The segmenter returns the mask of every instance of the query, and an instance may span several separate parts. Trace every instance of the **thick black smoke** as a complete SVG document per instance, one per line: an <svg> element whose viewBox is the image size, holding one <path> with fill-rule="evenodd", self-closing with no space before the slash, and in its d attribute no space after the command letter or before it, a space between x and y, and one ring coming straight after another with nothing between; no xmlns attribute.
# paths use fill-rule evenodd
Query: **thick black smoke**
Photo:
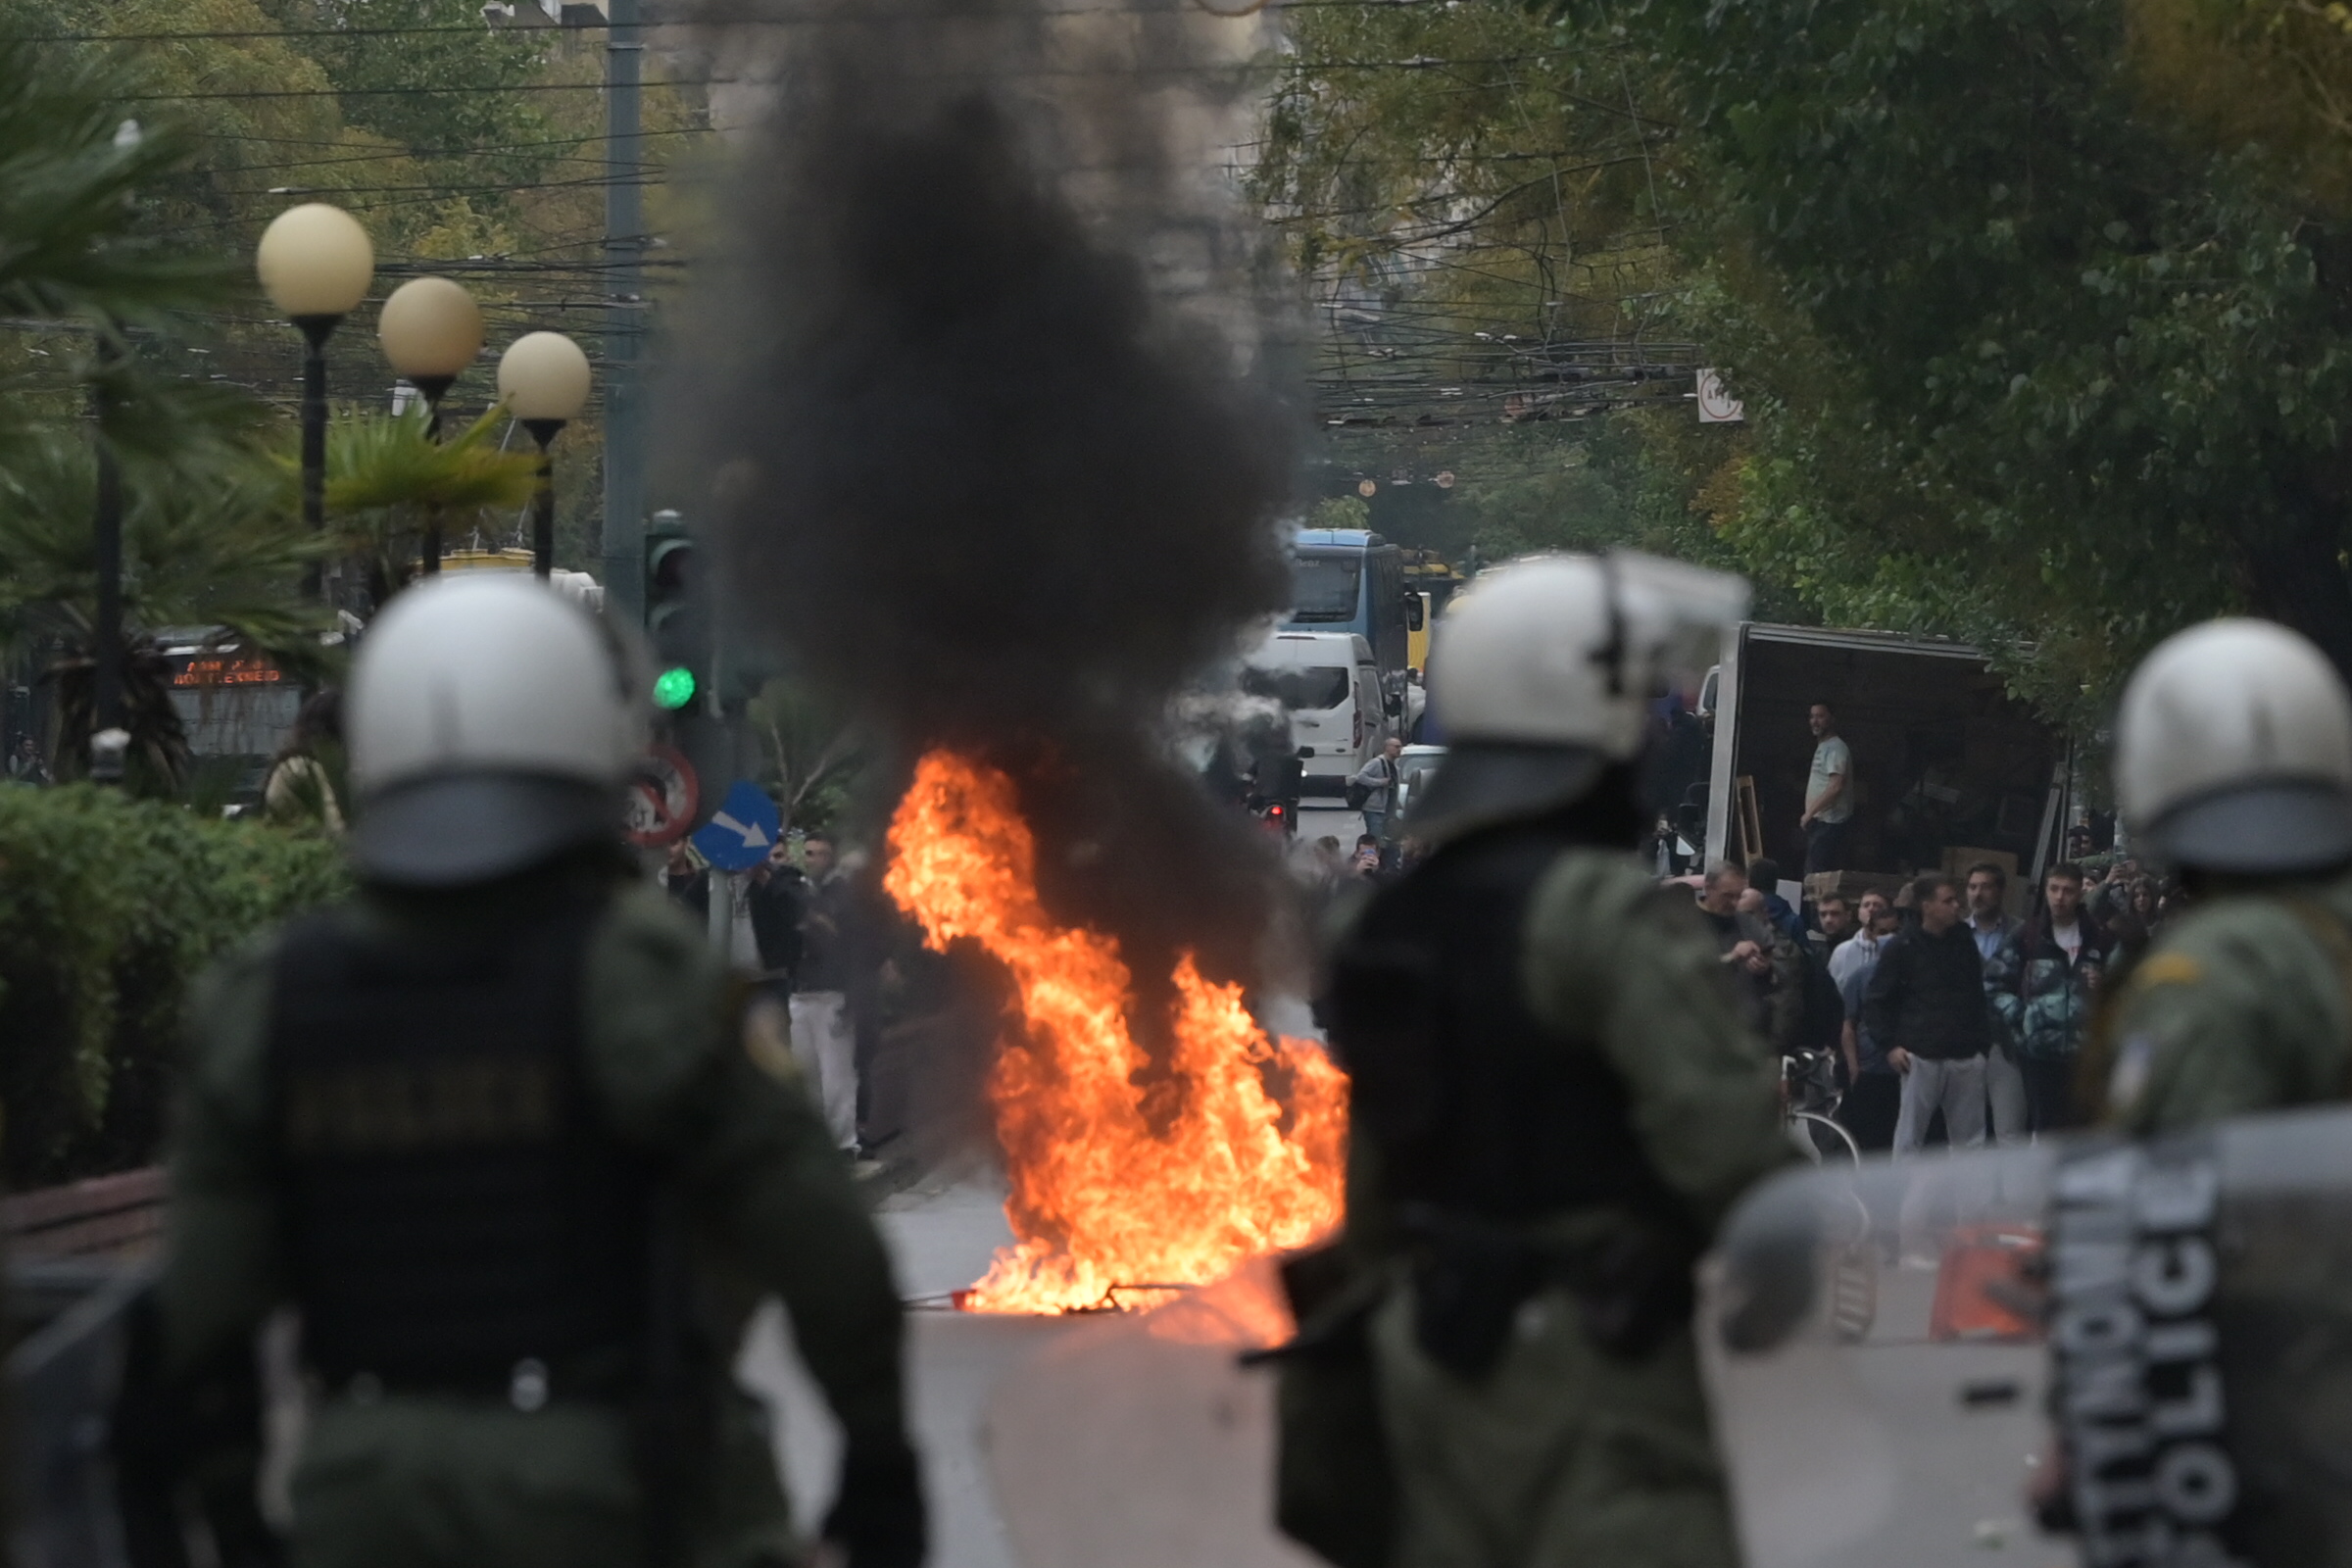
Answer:
<svg viewBox="0 0 2352 1568"><path fill-rule="evenodd" d="M1188 946L1228 976L1250 972L1271 861L1251 828L1166 755L1161 733L1169 697L1288 594L1275 526L1294 478L1294 416L1239 370L1235 334L1170 306L1142 262L1159 193L1172 188L1162 93L1144 90L1183 59L1180 25L1149 50L1156 75L1091 80L1046 46L1053 25L1012 4L974 20L970 0L868 0L902 21L861 26L846 12L776 12L787 44L772 122L722 185L731 270L702 300L688 435L711 488L706 513L736 613L893 739L904 764L934 744L970 749L1015 771L1041 841L1041 877L1057 914L1118 932L1141 980Z"/></svg>

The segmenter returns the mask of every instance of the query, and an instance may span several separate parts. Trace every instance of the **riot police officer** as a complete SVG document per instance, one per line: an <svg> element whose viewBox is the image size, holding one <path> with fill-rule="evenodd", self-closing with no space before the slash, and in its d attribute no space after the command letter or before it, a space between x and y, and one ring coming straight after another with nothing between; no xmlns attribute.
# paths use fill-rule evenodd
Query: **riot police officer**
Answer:
<svg viewBox="0 0 2352 1568"><path fill-rule="evenodd" d="M659 891L632 878L618 836L621 789L644 741L643 680L612 630L530 578L487 575L440 578L402 594L371 626L350 678L348 734L358 897L283 929L220 965L194 1004L190 1073L173 1150L164 1313L171 1364L186 1379L250 1353L256 1328L279 1305L296 1307L313 1410L293 1479L292 1555L311 1568L780 1564L802 1560L759 1406L727 1375L742 1323L766 1292L784 1298L800 1349L847 1439L839 1494L823 1528L856 1568L913 1568L924 1552L923 1505L903 1413L900 1307L886 1253L793 1063L780 1007L749 996Z"/></svg>
<svg viewBox="0 0 2352 1568"><path fill-rule="evenodd" d="M1631 554L1535 557L1489 571L1458 598L1436 634L1431 702L1452 744L1405 827L1435 852L1372 901L1335 954L1325 1014L1354 1088L1348 1198L1342 1252L1357 1281L1307 1311L1299 1340L1310 1348L1350 1299L1366 1306L1361 1322L1390 1484L1365 1486L1360 1516L1384 1518L1387 1540L1320 1544L1326 1555L1422 1568L1599 1564L1713 1568L1736 1561L1690 1335L1691 1268L1721 1214L1749 1183L1791 1156L1779 1122L1773 1067L1740 1023L1712 941L1687 901L1660 892L1633 852L1652 819L1636 786L1653 700L1674 666L1701 668L1746 596L1739 580ZM1297 1418L1314 1371L1285 1385L1286 1446L1313 1424ZM1285 1482L1311 1474L1311 1457L1285 1450Z"/></svg>
<svg viewBox="0 0 2352 1568"><path fill-rule="evenodd" d="M2157 1132L2254 1110L2344 1099L2352 1083L2352 700L2328 661L2302 636L2271 622L2240 618L2212 621L2178 634L2159 646L2132 676L2118 718L2116 771L2119 806L2137 842L2177 870L2195 906L2166 929L2124 980L2097 1025L2089 1065L2113 1121L2135 1133Z"/></svg>

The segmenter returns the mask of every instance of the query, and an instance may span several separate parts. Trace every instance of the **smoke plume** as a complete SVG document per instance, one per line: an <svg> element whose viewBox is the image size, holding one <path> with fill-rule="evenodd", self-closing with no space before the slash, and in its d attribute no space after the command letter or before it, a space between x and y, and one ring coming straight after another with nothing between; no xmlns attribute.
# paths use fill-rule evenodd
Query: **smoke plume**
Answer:
<svg viewBox="0 0 2352 1568"><path fill-rule="evenodd" d="M1119 934L1140 981L1187 947L1226 975L1250 973L1271 862L1259 838L1166 756L1161 732L1170 697L1288 593L1275 523L1292 491L1296 416L1266 386L1250 235L1199 175L1201 128L1216 122L1213 26L1192 6L1151 15L1122 0L1073 15L1062 0L776 0L746 28L717 27L718 50L764 51L774 84L765 122L722 185L726 269L701 292L681 435L710 487L704 517L736 615L892 738L903 761L942 743L979 754L1014 772L1041 845L1040 880L1056 915Z"/></svg>

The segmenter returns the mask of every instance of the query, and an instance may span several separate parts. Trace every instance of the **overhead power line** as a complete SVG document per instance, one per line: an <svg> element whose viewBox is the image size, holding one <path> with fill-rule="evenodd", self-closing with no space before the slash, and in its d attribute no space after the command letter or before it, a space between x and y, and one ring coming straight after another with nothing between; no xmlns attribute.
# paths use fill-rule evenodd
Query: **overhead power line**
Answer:
<svg viewBox="0 0 2352 1568"><path fill-rule="evenodd" d="M494 83L372 88L303 88L153 93L125 95L117 101L133 102L368 97L427 94L462 94L582 91L602 92L603 82L498 84ZM696 78L653 83L658 86L703 86L732 84L742 78Z"/></svg>
<svg viewBox="0 0 2352 1568"><path fill-rule="evenodd" d="M540 26L496 28L474 24L433 24L370 26L195 29L132 32L64 32L0 35L0 43L106 43L463 34L529 39L567 32L608 30L611 24L603 19ZM1195 0L1152 6L1106 6L1042 10L1010 15L1000 9L879 12L862 10L830 17L798 17L701 15L654 18L637 24L644 28L679 27L716 29L756 26L866 26L953 20L1021 20L1191 15L1205 9ZM1446 5L1449 0L1273 0L1262 10L1397 8Z"/></svg>

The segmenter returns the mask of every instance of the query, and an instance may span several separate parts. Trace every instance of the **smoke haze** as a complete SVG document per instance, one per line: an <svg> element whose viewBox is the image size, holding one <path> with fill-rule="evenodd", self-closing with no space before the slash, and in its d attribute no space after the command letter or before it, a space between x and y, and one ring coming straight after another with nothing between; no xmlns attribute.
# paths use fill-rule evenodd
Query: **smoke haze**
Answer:
<svg viewBox="0 0 2352 1568"><path fill-rule="evenodd" d="M1158 731L1170 696L1289 592L1275 523L1291 495L1297 416L1264 386L1254 240L1199 175L1198 143L1221 107L1204 93L1215 38L1198 11L1062 13L1069 0L868 0L861 11L776 0L738 47L769 51L773 108L723 187L729 246L724 272L702 283L680 434L709 485L707 531L737 615L890 736L905 762L933 744L971 750L1014 771L1041 845L1040 885L1058 915L1118 933L1142 987L1186 947L1228 977L1251 973L1273 861L1254 832L1162 755Z"/></svg>

